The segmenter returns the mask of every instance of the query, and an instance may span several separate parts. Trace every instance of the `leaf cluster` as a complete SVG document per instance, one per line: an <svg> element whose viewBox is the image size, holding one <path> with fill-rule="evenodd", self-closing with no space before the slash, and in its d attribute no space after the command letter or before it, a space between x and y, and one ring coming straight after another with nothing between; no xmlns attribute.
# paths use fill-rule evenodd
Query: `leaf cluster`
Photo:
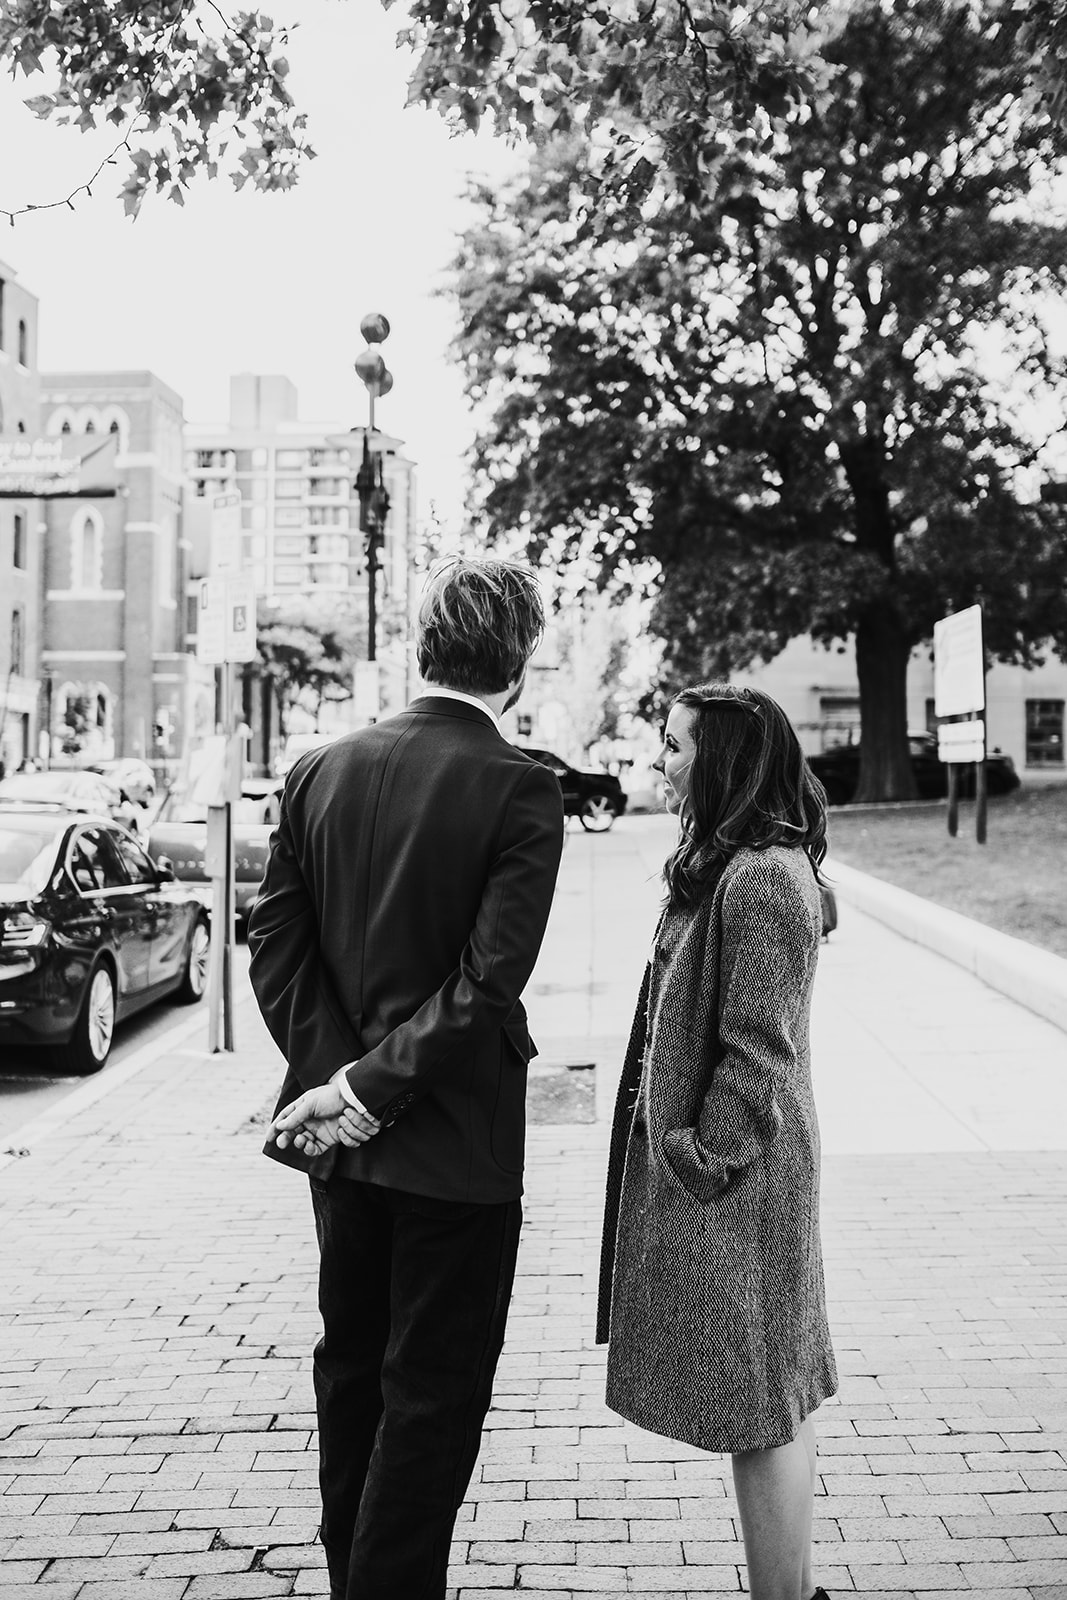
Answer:
<svg viewBox="0 0 1067 1600"><path fill-rule="evenodd" d="M260 600L257 618L258 673L274 682L282 705L290 705L307 694L316 706L329 699L340 700L350 696L353 663L363 643L361 626L348 604L326 604L312 600L296 599L284 602Z"/></svg>
<svg viewBox="0 0 1067 1600"><path fill-rule="evenodd" d="M1054 401L1061 416L1067 375L1046 339L1044 304L1067 286L1067 226L1049 199L1060 156L1054 129L1025 108L1026 65L1011 15L916 0L902 7L857 3L826 52L834 89L819 108L807 106L768 137L732 133L717 182L697 212L678 190L641 210L598 193L598 153L575 132L537 152L526 179L506 194L476 193L481 220L464 237L452 283L462 328L456 344L470 394L487 418L475 448L481 511L493 536L519 530L534 560L586 562L601 582L633 582L650 558L662 573L654 621L679 677L703 676L773 654L801 632L830 644L853 633L873 607L890 607L906 642L922 640L947 605L984 600L992 647L1006 660L1032 661L1042 639L1067 644L1067 547L1061 515L1021 497L1019 474L1040 452L1013 416L1020 395ZM993 333L1007 345L1010 370L998 382L977 352Z"/></svg>
<svg viewBox="0 0 1067 1600"><path fill-rule="evenodd" d="M306 138L306 115L295 108L288 86L287 31L262 12L238 11L228 18L215 5L199 6L195 0L74 0L59 6L51 0L12 0L0 10L0 58L9 61L12 75L56 71L56 88L26 101L38 117L87 131L109 124L122 133L115 150L128 152L129 170L121 191L126 213L135 216L147 192L155 190L181 205L187 184L201 171L215 178L226 158L235 188L282 189L294 184L301 163L315 156Z"/></svg>

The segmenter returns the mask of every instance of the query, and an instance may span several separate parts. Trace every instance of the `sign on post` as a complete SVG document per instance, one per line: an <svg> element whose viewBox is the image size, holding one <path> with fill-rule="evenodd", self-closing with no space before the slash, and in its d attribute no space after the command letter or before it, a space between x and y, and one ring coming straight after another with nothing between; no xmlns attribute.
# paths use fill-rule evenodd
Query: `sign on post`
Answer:
<svg viewBox="0 0 1067 1600"><path fill-rule="evenodd" d="M379 662L361 660L354 663L353 678L353 714L357 720L361 719L371 722L376 721L380 713L380 685Z"/></svg>
<svg viewBox="0 0 1067 1600"><path fill-rule="evenodd" d="M197 658L208 664L253 661L256 653L256 598L252 579L237 575L208 579L201 582L198 606Z"/></svg>
<svg viewBox="0 0 1067 1600"><path fill-rule="evenodd" d="M212 501L210 547L210 568L212 576L241 573L243 561L242 498L239 492L233 491L214 496Z"/></svg>
<svg viewBox="0 0 1067 1600"><path fill-rule="evenodd" d="M934 626L934 667L935 713L938 718L965 717L966 721L941 724L938 728L938 758L948 765L948 804L947 823L949 835L955 837L958 831L959 789L959 766L968 763L975 764L976 838L980 844L986 840L986 726L982 714L985 710L985 667L981 605L975 605L941 619Z"/></svg>
<svg viewBox="0 0 1067 1600"><path fill-rule="evenodd" d="M944 724L938 728L938 756L943 763L977 763L985 760L985 719L979 718L966 721Z"/></svg>
<svg viewBox="0 0 1067 1600"><path fill-rule="evenodd" d="M935 713L938 718L978 713L985 710L985 677L981 605L975 605L939 620L934 627L934 667Z"/></svg>

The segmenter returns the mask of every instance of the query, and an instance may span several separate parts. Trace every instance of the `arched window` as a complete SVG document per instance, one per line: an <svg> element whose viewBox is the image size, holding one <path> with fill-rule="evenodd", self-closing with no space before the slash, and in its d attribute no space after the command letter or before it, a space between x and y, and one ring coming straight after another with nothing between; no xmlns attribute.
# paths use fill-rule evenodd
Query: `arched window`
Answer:
<svg viewBox="0 0 1067 1600"><path fill-rule="evenodd" d="M26 430L25 423L21 418L16 425L16 429L19 434L25 434Z"/></svg>
<svg viewBox="0 0 1067 1600"><path fill-rule="evenodd" d="M71 522L70 565L70 588L79 591L98 591L102 586L103 548L103 524L99 513L94 508L82 507L75 512Z"/></svg>
<svg viewBox="0 0 1067 1600"><path fill-rule="evenodd" d="M71 433L71 424L69 419L64 419L60 429L61 434L68 435Z"/></svg>
<svg viewBox="0 0 1067 1600"><path fill-rule="evenodd" d="M21 318L18 324L18 364L24 367L29 366L29 343L27 322Z"/></svg>
<svg viewBox="0 0 1067 1600"><path fill-rule="evenodd" d="M130 423L127 413L117 406L108 406L94 417L98 429L106 429L109 434L116 437L118 454L125 454L129 448Z"/></svg>
<svg viewBox="0 0 1067 1600"><path fill-rule="evenodd" d="M91 417L85 423L84 431L87 435L95 433L96 429L95 423Z"/></svg>
<svg viewBox="0 0 1067 1600"><path fill-rule="evenodd" d="M19 608L12 611L11 620L10 647L9 658L11 675L22 676L24 669L24 653L23 614Z"/></svg>

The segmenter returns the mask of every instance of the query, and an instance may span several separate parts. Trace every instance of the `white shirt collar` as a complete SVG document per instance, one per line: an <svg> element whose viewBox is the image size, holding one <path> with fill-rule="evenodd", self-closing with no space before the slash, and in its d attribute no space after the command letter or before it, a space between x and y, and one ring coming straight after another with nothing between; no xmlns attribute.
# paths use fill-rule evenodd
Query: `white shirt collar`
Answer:
<svg viewBox="0 0 1067 1600"><path fill-rule="evenodd" d="M435 697L452 699L472 706L481 711L487 716L499 732L500 728L500 721L492 709L482 700L476 697L465 693L428 684L424 689L424 694Z"/></svg>

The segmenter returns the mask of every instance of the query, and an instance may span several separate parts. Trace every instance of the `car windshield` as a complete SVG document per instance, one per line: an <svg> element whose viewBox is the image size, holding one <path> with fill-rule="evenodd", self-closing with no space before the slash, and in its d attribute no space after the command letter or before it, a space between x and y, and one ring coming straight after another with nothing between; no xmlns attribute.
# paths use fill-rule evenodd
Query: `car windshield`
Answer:
<svg viewBox="0 0 1067 1600"><path fill-rule="evenodd" d="M59 830L50 819L26 819L25 826L16 818L0 818L0 882L7 886L16 887L30 894L38 894L47 881L55 859L55 845Z"/></svg>

